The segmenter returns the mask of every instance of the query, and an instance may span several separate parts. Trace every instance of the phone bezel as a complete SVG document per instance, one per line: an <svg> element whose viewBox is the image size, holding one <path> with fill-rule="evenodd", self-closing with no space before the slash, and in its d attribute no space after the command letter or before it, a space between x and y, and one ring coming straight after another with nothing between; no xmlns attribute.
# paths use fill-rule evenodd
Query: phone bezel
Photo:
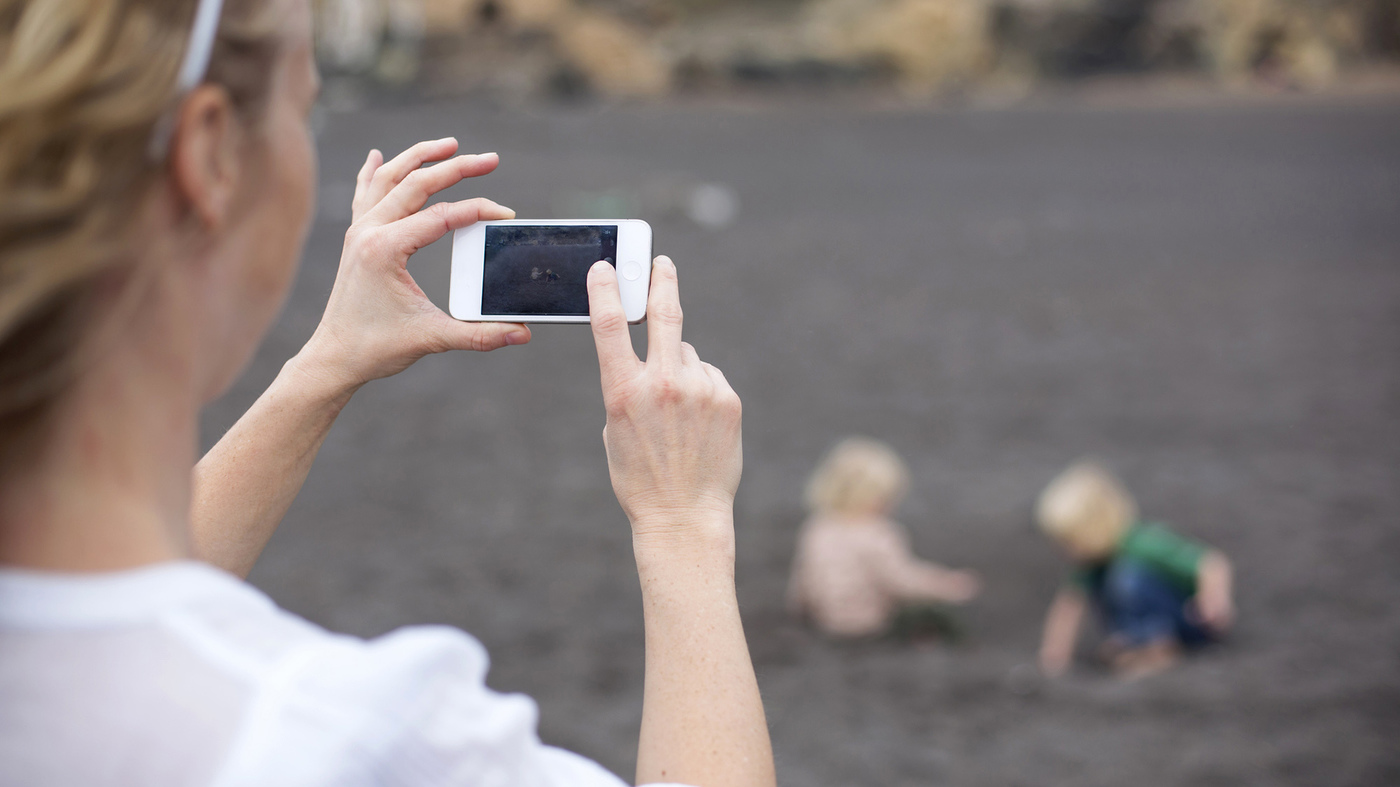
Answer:
<svg viewBox="0 0 1400 787"><path fill-rule="evenodd" d="M652 229L645 221L636 219L604 220L597 219L577 220L512 219L480 222L454 232L449 302L449 313L458 320L480 322L563 323L589 323L588 315L481 314L485 236L486 227L498 225L515 226L614 226L618 227L616 268L619 272L618 281L623 308L629 323L636 324L645 321L647 299L652 263ZM629 280L621 273L625 264L636 261L642 270L637 280Z"/></svg>

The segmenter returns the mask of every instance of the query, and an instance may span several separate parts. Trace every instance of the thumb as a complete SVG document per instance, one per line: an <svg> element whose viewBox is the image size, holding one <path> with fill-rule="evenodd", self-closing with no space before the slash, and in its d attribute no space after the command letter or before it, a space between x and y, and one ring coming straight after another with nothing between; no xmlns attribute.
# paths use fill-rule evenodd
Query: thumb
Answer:
<svg viewBox="0 0 1400 787"><path fill-rule="evenodd" d="M523 324L509 323L462 322L443 314L438 322L437 329L440 351L457 350L466 350L482 352L494 350L510 345L519 345L529 343L532 335L530 329Z"/></svg>

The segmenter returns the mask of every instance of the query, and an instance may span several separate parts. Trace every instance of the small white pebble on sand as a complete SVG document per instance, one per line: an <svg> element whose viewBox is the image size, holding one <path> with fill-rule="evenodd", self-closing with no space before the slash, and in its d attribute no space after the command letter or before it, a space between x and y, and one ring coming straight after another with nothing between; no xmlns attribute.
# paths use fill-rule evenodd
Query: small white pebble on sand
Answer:
<svg viewBox="0 0 1400 787"><path fill-rule="evenodd" d="M737 193L731 188L722 184L706 183L692 188L686 214L698 225L711 229L721 229L733 223L739 212L739 199Z"/></svg>

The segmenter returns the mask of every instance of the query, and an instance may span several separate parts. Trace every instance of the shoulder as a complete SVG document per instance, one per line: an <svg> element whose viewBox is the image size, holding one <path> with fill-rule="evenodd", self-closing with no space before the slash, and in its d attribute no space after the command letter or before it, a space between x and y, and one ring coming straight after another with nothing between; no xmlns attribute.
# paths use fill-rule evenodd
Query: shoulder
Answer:
<svg viewBox="0 0 1400 787"><path fill-rule="evenodd" d="M879 518L871 521L868 527L870 541L883 547L896 547L902 549L906 548L908 543L908 532L903 525L889 518Z"/></svg>
<svg viewBox="0 0 1400 787"><path fill-rule="evenodd" d="M1124 548L1134 550L1147 550L1204 549L1203 545L1192 539L1182 536L1162 522L1141 522L1133 525L1124 541Z"/></svg>

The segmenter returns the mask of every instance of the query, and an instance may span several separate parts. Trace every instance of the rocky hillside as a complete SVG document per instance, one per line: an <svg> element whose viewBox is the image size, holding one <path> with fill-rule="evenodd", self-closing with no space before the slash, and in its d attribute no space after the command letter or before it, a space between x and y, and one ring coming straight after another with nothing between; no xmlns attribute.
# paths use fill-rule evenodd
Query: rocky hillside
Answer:
<svg viewBox="0 0 1400 787"><path fill-rule="evenodd" d="M391 83L415 82L436 93L487 91L517 97L584 93L644 97L676 92L758 86L881 84L918 96L995 86L1021 90L1042 82L1105 73L1186 72L1234 84L1263 83L1302 89L1323 89L1351 67L1400 55L1400 0L759 0L346 0L319 1L321 57L329 70Z"/></svg>

